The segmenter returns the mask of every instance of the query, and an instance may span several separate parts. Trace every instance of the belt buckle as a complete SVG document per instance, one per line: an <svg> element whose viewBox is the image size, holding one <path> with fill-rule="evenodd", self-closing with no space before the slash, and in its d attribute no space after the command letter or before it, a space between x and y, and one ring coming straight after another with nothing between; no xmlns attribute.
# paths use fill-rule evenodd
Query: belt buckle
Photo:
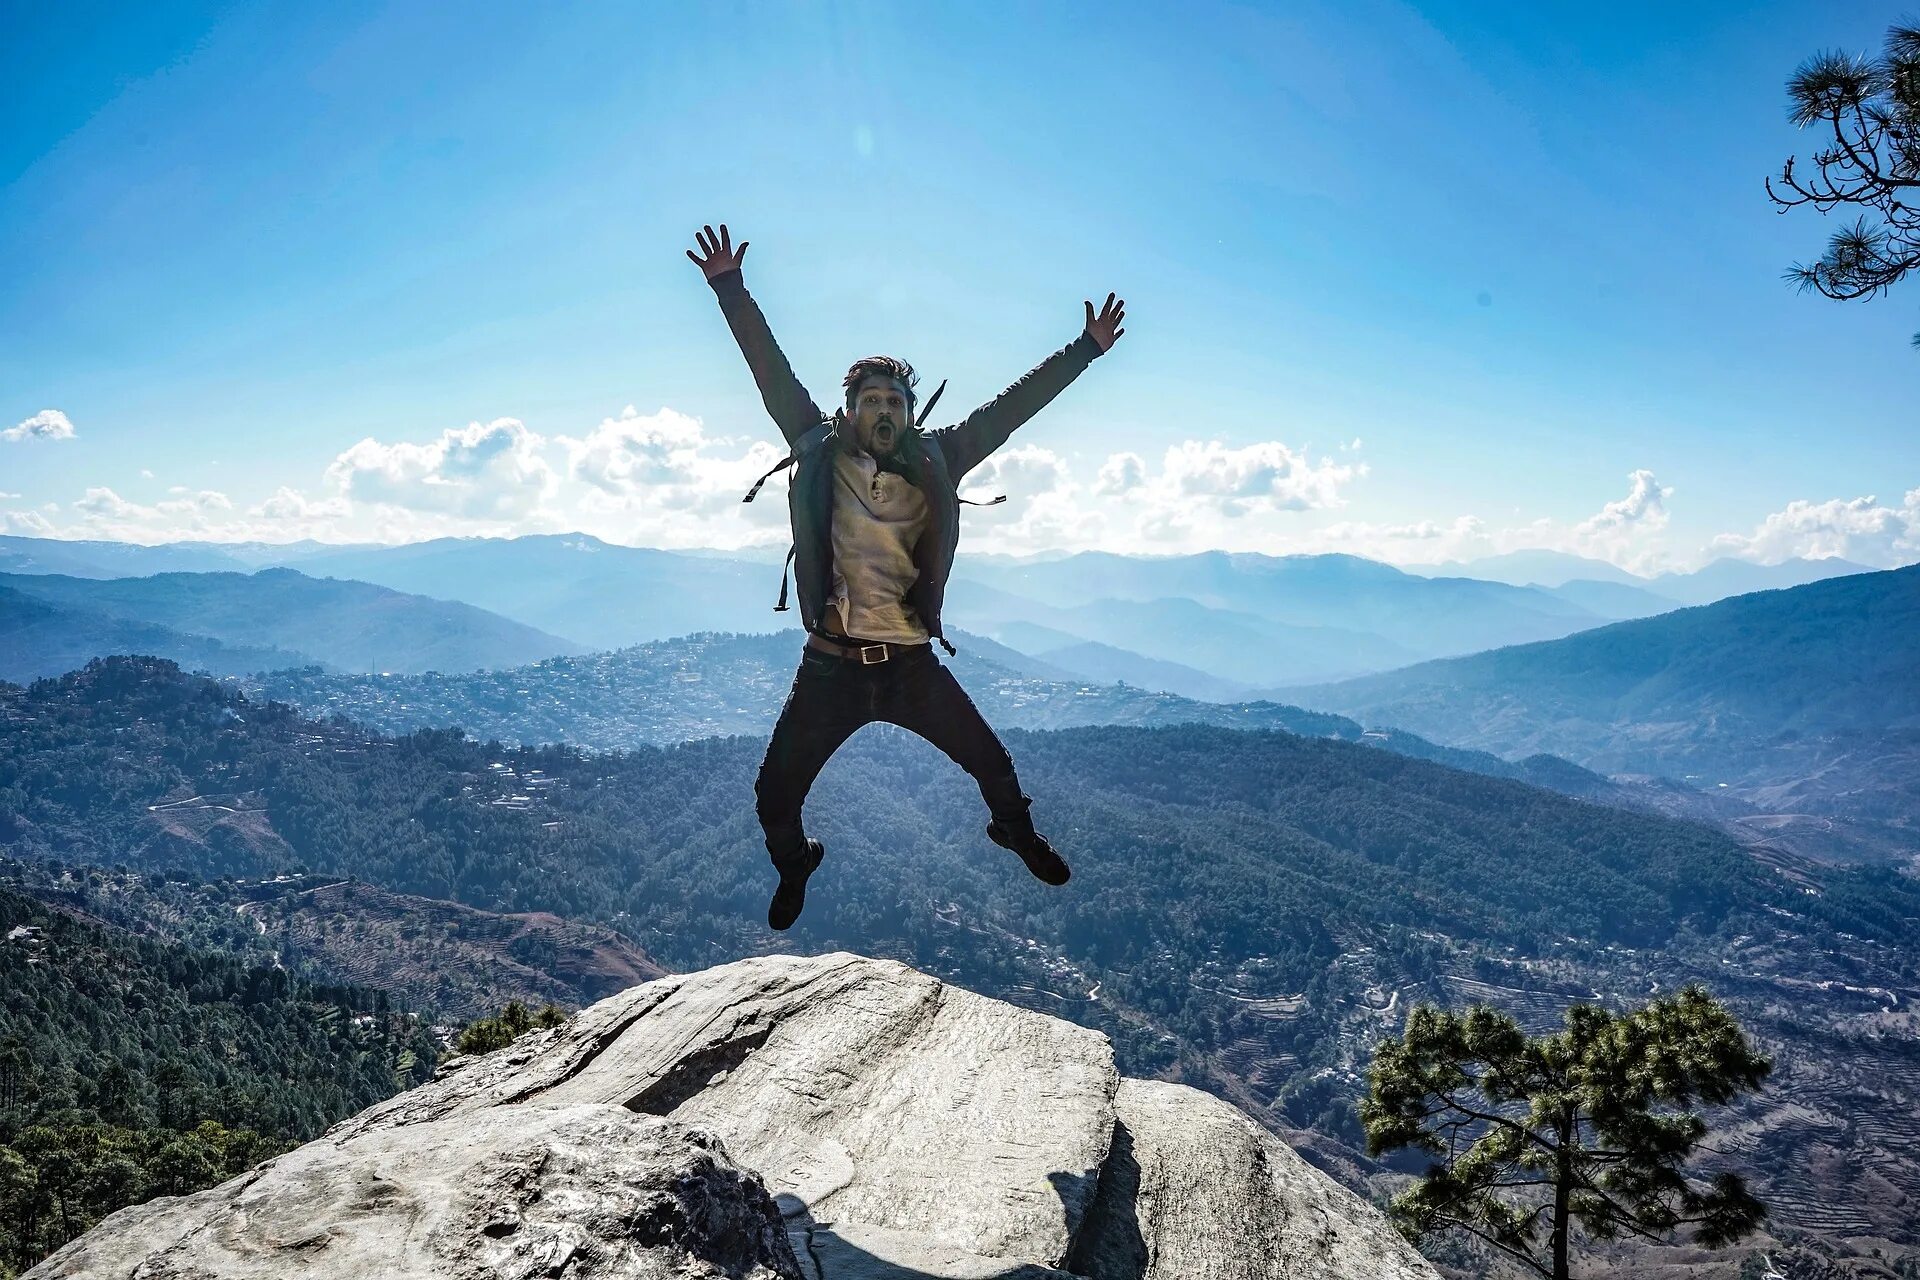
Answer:
<svg viewBox="0 0 1920 1280"><path fill-rule="evenodd" d="M888 660L889 656L886 644L880 644L864 645L859 647L858 651L862 665L874 665ZM869 658L869 652L878 651L880 657L874 658Z"/></svg>

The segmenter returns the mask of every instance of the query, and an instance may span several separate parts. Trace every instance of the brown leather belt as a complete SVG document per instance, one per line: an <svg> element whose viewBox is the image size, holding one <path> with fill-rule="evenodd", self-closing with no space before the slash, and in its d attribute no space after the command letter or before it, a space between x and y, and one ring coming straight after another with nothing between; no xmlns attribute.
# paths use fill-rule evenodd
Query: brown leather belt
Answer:
<svg viewBox="0 0 1920 1280"><path fill-rule="evenodd" d="M930 648L930 641L911 645L883 642L855 642L843 645L827 639L817 633L808 633L807 646L847 660L857 660L863 665L872 665L885 662L896 656L905 656L915 651Z"/></svg>

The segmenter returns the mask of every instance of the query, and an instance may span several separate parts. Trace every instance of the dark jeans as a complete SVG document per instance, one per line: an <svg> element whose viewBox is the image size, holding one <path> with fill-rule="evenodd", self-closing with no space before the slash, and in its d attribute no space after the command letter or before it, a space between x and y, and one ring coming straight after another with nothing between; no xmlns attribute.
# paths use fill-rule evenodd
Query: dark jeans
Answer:
<svg viewBox="0 0 1920 1280"><path fill-rule="evenodd" d="M949 670L938 661L929 644L869 665L806 647L792 686L776 724L756 782L758 816L765 831L768 852L776 866L790 864L803 854L802 806L808 791L829 758L855 731L875 721L898 725L930 741L975 779L994 818L1019 827L1028 822L1029 798L1023 795L1009 754Z"/></svg>

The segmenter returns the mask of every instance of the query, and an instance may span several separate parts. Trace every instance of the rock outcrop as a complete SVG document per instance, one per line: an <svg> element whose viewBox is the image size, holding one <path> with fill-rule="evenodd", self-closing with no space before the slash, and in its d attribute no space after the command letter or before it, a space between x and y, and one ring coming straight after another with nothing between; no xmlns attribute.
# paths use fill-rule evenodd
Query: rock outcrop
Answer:
<svg viewBox="0 0 1920 1280"><path fill-rule="evenodd" d="M844 954L762 957L633 987L486 1057L450 1059L437 1080L358 1114L309 1144L211 1190L124 1209L29 1272L28 1277L247 1278L297 1273L317 1277L731 1277L740 1280L1004 1280L1083 1276L1104 1280L1435 1280L1436 1273L1371 1209L1228 1104L1184 1086L1119 1078L1100 1033L955 988L900 964Z"/></svg>

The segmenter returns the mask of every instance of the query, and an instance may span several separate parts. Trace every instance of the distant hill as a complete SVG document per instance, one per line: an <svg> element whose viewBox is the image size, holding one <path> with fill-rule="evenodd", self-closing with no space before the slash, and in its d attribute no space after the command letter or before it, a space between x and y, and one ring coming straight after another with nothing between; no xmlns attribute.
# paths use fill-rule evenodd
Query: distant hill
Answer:
<svg viewBox="0 0 1920 1280"><path fill-rule="evenodd" d="M1470 652L1492 646L1565 635L1605 620L1574 603L1534 589L1472 579L1421 577L1378 562L1348 555L1273 556L1219 552L1156 558L1089 552L1044 562L962 561L956 565L956 579L973 581L1063 610L1109 601L1146 602L1181 598L1227 614L1252 615L1289 627L1320 628L1331 644L1340 644L1343 633L1365 637L1348 659L1351 666L1369 666L1394 652L1418 658ZM1146 649L1140 642L1068 627L1085 639L1100 641L1238 679L1231 671L1170 652ZM967 625L985 628L977 618Z"/></svg>
<svg viewBox="0 0 1920 1280"><path fill-rule="evenodd" d="M1794 587L1835 577L1875 572L1871 567L1834 557L1823 559L1790 559L1775 565L1761 565L1731 558L1721 558L1692 573L1663 575L1649 582L1649 590L1688 603L1710 603L1741 594Z"/></svg>
<svg viewBox="0 0 1920 1280"><path fill-rule="evenodd" d="M1574 579L1546 589L1552 594L1602 618L1621 620L1658 615L1682 607L1682 602L1646 588L1602 580Z"/></svg>
<svg viewBox="0 0 1920 1280"><path fill-rule="evenodd" d="M92 579L50 574L0 575L0 589L73 614L72 631L63 635L59 619L42 614L32 624L45 653L90 656L111 652L141 652L139 627L152 628L156 647L183 644L170 636L203 637L246 652L224 654L209 648L210 668L223 671L315 663L338 670L460 671L517 665L546 656L579 652L581 646L465 604L403 593L364 583L312 578L295 570L274 568L250 573L169 573L137 578ZM103 618L136 630L120 630L97 622Z"/></svg>
<svg viewBox="0 0 1920 1280"><path fill-rule="evenodd" d="M789 687L801 640L797 631L768 636L701 634L611 652L550 660L517 669L461 675L353 676L306 670L279 670L238 682L252 697L283 701L313 715L340 716L390 734L457 726L479 739L519 744L563 743L599 750L633 749L736 734L767 735ZM1750 813L1745 805L1659 781L1620 782L1547 755L1511 762L1490 753L1442 745L1401 730L1369 730L1351 719L1269 701L1216 704L1131 686L1078 679L977 637L955 632L959 654L946 661L991 722L1000 728L1058 729L1083 726L1204 724L1339 739L1495 777L1519 780L1601 804L1725 825Z"/></svg>
<svg viewBox="0 0 1920 1280"><path fill-rule="evenodd" d="M1090 553L1044 558L961 555L948 597L951 626L1009 638L1014 627L1043 627L1058 637L1051 649L1089 643L1188 668L1225 684L1255 687L1336 679L1502 644L1558 636L1623 615L1611 605L1600 613L1548 591L1489 582L1421 577L1367 559L1336 555L1277 557L1218 552L1161 558ZM580 533L502 538L443 538L399 547L183 543L159 547L14 538L0 545L0 557L22 572L114 577L176 569L227 571L273 565L469 604L591 648L612 648L706 630L771 632L792 624L792 615L773 611L780 574L760 555L622 547ZM1159 679L1179 676L1160 666Z"/></svg>
<svg viewBox="0 0 1920 1280"><path fill-rule="evenodd" d="M378 987L404 1008L456 1025L494 1014L512 998L536 1008L553 1001L571 1010L665 972L630 942L609 930L573 924L546 913L504 914L431 898L393 893L357 880L298 874L257 880L147 877L130 871L52 869L30 861L0 859L0 884L69 914L163 942L183 942L262 965L277 965L308 981ZM173 837L201 842L251 844L270 861L286 853L284 842L254 840L262 819L216 800L176 809L166 828Z"/></svg>
<svg viewBox="0 0 1920 1280"><path fill-rule="evenodd" d="M199 572L244 571L253 567L218 544L192 543L149 545L104 541L49 539L0 534L0 573L51 574L96 578L143 576L166 572Z"/></svg>
<svg viewBox="0 0 1920 1280"><path fill-rule="evenodd" d="M460 600L595 648L608 649L701 630L773 631L792 625L795 614L774 612L781 570L763 563L616 545L580 533L512 538L444 538L404 546L350 549L312 556L300 561L305 572L377 583L398 590Z"/></svg>
<svg viewBox="0 0 1920 1280"><path fill-rule="evenodd" d="M1016 642L1045 643L1042 653L1090 642L1198 670L1220 681L1252 688L1392 668L1412 660L1415 654L1375 634L1347 629L1282 622L1247 611L1221 609L1179 595L1145 600L1105 598L1059 607L961 578L949 585L946 614L953 622Z"/></svg>
<svg viewBox="0 0 1920 1280"><path fill-rule="evenodd" d="M1569 553L1539 549L1529 549L1483 557L1465 562L1452 562L1420 567L1415 571L1434 576L1456 576L1476 578L1522 586L1556 587L1575 580L1601 581L1618 585L1645 586L1647 580L1603 560Z"/></svg>
<svg viewBox="0 0 1920 1280"><path fill-rule="evenodd" d="M736 734L768 734L793 680L802 645L801 632L790 631L768 635L703 633L608 652L552 659L512 669L478 673L376 677L284 669L250 678L242 686L255 696L278 699L318 715L338 714L388 732L458 725L477 738L519 743L563 742L595 749L624 749ZM990 642L956 631L957 656L943 658L991 720L1005 727L1060 728L1084 725L1198 722L1361 737L1361 727L1348 719L1271 703L1226 705L1200 702L1138 688L1046 675L1050 668Z"/></svg>
<svg viewBox="0 0 1920 1280"><path fill-rule="evenodd" d="M1616 624L1553 642L1519 646L1290 693L1304 704L1506 756L1545 751L1608 773L1662 773L1728 787L1770 813L1805 812L1870 820L1920 832L1920 566L1834 578L1796 588L1751 594L1652 618Z"/></svg>
<svg viewBox="0 0 1920 1280"><path fill-rule="evenodd" d="M1698 570L1682 573L1666 573L1650 578L1632 574L1605 561L1562 552L1531 549L1417 569L1422 573L1438 576L1450 574L1514 584L1558 588L1583 581L1635 588L1683 604L1703 604L1754 591L1782 589L1834 577L1873 571L1871 567L1836 558L1816 559L1793 558L1770 566L1728 557L1717 559Z"/></svg>
<svg viewBox="0 0 1920 1280"><path fill-rule="evenodd" d="M1164 691L1199 700L1218 702L1246 701L1252 698L1251 686L1220 678L1181 663L1147 657L1110 645L1092 641L1070 641L1057 647L1038 647L1035 651L1036 656L1079 677L1100 684L1125 683L1140 688ZM1010 631L1005 638L1017 644L1022 636Z"/></svg>
<svg viewBox="0 0 1920 1280"><path fill-rule="evenodd" d="M21 683L78 669L92 658L109 654L144 654L171 660L186 668L226 676L308 663L313 659L299 652L267 646L228 645L207 636L187 633L153 623L129 620L92 609L52 602L14 588L0 575L0 679Z"/></svg>
<svg viewBox="0 0 1920 1280"><path fill-rule="evenodd" d="M1840 560L1792 561L1770 567L1723 559L1695 573L1647 580L1592 558L1535 550L1407 571L1349 554L1277 556L1220 552L1158 557L1093 552L1033 557L961 554L948 597L948 624L1037 652L1087 645L1085 674L1108 673L1193 697L1215 680L1212 695L1330 681L1444 657L1568 635L1591 627L1754 590L1793 585L1864 568ZM772 632L792 625L793 614L773 611L780 578L777 550L634 549L574 533L503 538L445 538L398 546L184 542L159 546L0 537L0 571L105 578L179 571L248 571L271 565L467 604L589 648L609 649L701 631Z"/></svg>

